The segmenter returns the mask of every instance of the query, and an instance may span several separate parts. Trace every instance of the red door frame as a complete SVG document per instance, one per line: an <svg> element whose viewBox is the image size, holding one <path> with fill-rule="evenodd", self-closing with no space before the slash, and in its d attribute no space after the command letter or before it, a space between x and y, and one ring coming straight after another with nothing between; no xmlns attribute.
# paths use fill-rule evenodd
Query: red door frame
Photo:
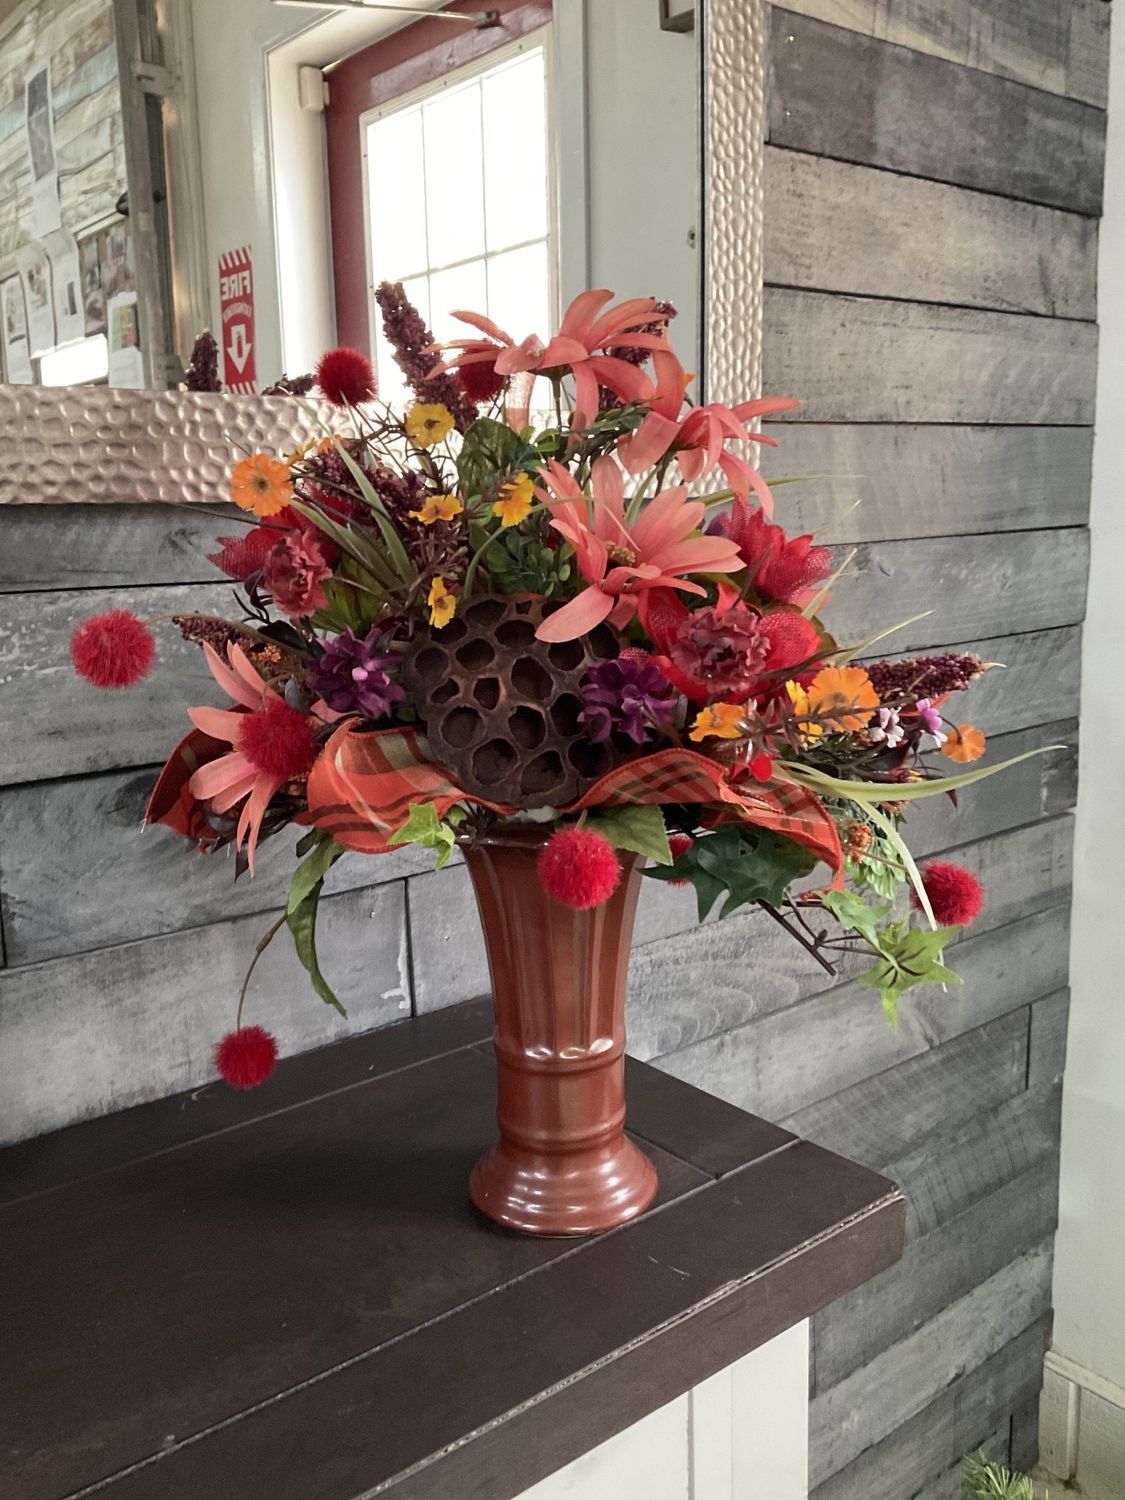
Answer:
<svg viewBox="0 0 1125 1500"><path fill-rule="evenodd" d="M487 55L545 25L552 19L552 0L491 0L491 7L501 11L500 25L484 29L455 29L446 22L421 20L351 56L330 72L326 127L331 241L338 341L371 354L362 161L359 121L364 114ZM456 0L449 11L472 11L480 8L479 0Z"/></svg>

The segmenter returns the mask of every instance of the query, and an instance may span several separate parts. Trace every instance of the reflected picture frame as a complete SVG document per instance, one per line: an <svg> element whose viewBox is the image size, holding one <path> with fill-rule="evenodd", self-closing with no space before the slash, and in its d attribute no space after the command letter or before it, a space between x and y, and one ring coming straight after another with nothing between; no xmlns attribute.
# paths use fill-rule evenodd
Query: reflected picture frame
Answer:
<svg viewBox="0 0 1125 1500"><path fill-rule="evenodd" d="M659 13L661 30L688 34L695 29L696 19L696 0L659 0Z"/></svg>

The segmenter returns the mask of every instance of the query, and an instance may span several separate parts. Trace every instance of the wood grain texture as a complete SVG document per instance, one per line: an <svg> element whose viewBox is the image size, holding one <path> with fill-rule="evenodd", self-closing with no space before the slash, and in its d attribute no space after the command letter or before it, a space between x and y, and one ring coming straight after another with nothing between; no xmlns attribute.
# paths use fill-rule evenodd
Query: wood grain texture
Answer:
<svg viewBox="0 0 1125 1500"><path fill-rule="evenodd" d="M765 280L772 285L1089 320L1096 316L1097 221L1080 215L967 189L775 147L766 150Z"/></svg>
<svg viewBox="0 0 1125 1500"><path fill-rule="evenodd" d="M730 1027L738 1008L752 1019L658 1058L660 1068L774 1122L982 1024L1066 985L1069 909L1060 905L959 943L950 950L951 963L964 983L930 995L919 989L901 1008L898 1031L891 1031L871 990L852 981L792 1004L797 981L790 979L786 1008L766 1012L782 985L778 981L763 994L756 964L750 994L746 977L722 993ZM701 954L694 984L707 997L718 989ZM801 1056L801 1069L793 1069L793 1057ZM669 978L676 973L672 962L666 962ZM686 946L693 934L679 941Z"/></svg>
<svg viewBox="0 0 1125 1500"><path fill-rule="evenodd" d="M771 287L765 293L764 389L802 399L792 421L836 422L1088 425L1093 421L1097 335L1094 325L1078 321Z"/></svg>
<svg viewBox="0 0 1125 1500"><path fill-rule="evenodd" d="M195 930L0 972L0 1142L9 1142L201 1084L216 1077L210 1052L221 1035L232 1027L239 988L255 947L268 923L263 917L247 917ZM305 1049L400 1018L410 1010L404 915L404 887L399 883L336 896L323 903L318 936L324 971L350 1012L347 1021L317 1000L285 934L280 934L258 965L248 994L246 1020L266 1025L277 1037L282 1053Z"/></svg>
<svg viewBox="0 0 1125 1500"><path fill-rule="evenodd" d="M904 1494L916 1494L928 1479L945 1476L947 1471L987 1440L1018 1406L1040 1389L1043 1359L1050 1332L1050 1316L1046 1315L978 1367L961 1375L934 1401L887 1438L872 1447L810 1494L810 1500L903 1500ZM910 1488L903 1490L904 1475Z"/></svg>
<svg viewBox="0 0 1125 1500"><path fill-rule="evenodd" d="M859 425L792 422L774 430L779 447L762 449L761 466L765 476L811 476L775 490L776 517L791 533L816 532L821 541L837 544L1084 525L1088 515L1093 433L1091 428L915 425Z"/></svg>
<svg viewBox="0 0 1125 1500"><path fill-rule="evenodd" d="M246 523L192 506L153 504L107 504L99 508L93 525L89 508L79 505L10 505L0 511L0 529L4 544L0 552L0 593L203 582L220 585L222 576L205 555L214 550L217 534L242 535Z"/></svg>
<svg viewBox="0 0 1125 1500"><path fill-rule="evenodd" d="M814 0L787 0L786 10L973 68L1020 81L1036 88L1105 107L1107 94L1109 10L1102 0L975 0L950 5L946 0Z"/></svg>
<svg viewBox="0 0 1125 1500"><path fill-rule="evenodd" d="M918 1414L968 1369L981 1365L1050 1310L1052 1251L1049 1242L1011 1261L906 1337L869 1360L863 1367L817 1395L810 1406L809 1486L815 1488Z"/></svg>
<svg viewBox="0 0 1125 1500"><path fill-rule="evenodd" d="M775 8L771 16L769 138L772 144L1096 215L1100 212L1105 130L1103 109Z"/></svg>
<svg viewBox="0 0 1125 1500"><path fill-rule="evenodd" d="M261 844L254 874L238 877L228 850L205 858L188 841L166 829L142 826L143 811L155 776L155 767L0 789L0 910L8 965L22 965L259 912L277 913L283 908L295 861L294 848L300 829L285 830ZM412 846L385 856L344 855L329 874L325 889L335 892L376 885L433 868L433 854Z"/></svg>
<svg viewBox="0 0 1125 1500"><path fill-rule="evenodd" d="M1027 1081L1028 1088L1056 1088L1061 1086L1065 1067L1070 1003L1069 990L1038 1002L1031 1007Z"/></svg>
<svg viewBox="0 0 1125 1500"><path fill-rule="evenodd" d="M1013 1260L1048 1242L1057 1223L1058 1159L1050 1154L1034 1170L1014 1178L929 1234L909 1244L901 1263L816 1315L813 1324L817 1392L826 1391L924 1323Z"/></svg>

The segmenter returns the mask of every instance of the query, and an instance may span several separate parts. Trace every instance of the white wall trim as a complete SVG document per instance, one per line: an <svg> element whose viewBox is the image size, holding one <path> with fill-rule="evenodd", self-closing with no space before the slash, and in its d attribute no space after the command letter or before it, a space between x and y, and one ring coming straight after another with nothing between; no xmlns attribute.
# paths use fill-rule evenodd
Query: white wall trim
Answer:
<svg viewBox="0 0 1125 1500"><path fill-rule="evenodd" d="M1125 1389L1054 1350L1046 1354L1044 1386L1040 1404L1040 1461L1048 1473L1066 1482L1076 1482L1086 1500L1119 1500L1125 1490Z"/></svg>

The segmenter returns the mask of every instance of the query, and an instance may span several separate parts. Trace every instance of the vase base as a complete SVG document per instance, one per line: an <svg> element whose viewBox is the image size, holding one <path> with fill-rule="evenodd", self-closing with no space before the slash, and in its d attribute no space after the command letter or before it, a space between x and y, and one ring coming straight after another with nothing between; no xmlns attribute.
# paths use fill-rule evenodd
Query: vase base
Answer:
<svg viewBox="0 0 1125 1500"><path fill-rule="evenodd" d="M479 1159L469 1179L469 1197L477 1209L491 1220L507 1228L527 1234L546 1237L576 1237L600 1233L623 1224L643 1213L654 1199L659 1184L654 1164L625 1136L603 1147L566 1155L529 1151L501 1141Z"/></svg>

